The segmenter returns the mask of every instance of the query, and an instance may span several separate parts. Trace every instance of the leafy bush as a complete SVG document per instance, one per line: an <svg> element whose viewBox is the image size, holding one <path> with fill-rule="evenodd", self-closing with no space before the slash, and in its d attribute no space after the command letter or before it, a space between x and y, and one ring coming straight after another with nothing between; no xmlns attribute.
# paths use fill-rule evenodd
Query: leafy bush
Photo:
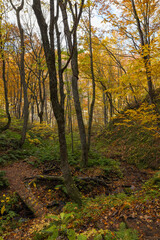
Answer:
<svg viewBox="0 0 160 240"><path fill-rule="evenodd" d="M143 189L145 193L145 197L143 199L144 202L148 200L148 199L152 199L159 198L160 196L160 171L158 171L155 175L143 184Z"/></svg>
<svg viewBox="0 0 160 240"><path fill-rule="evenodd" d="M89 164L87 165L92 166L101 166L101 168L105 171L103 172L107 175L111 174L111 173L116 175L120 177L124 176L123 175L120 168L120 162L117 160L110 159L108 158L102 157L99 153L91 151L89 154Z"/></svg>
<svg viewBox="0 0 160 240"><path fill-rule="evenodd" d="M117 116L120 121L114 125L122 126L126 126L130 127L135 126L139 126L141 127L141 131L145 132L148 131L152 134L156 136L157 136L159 117L159 116L155 110L155 105L153 104L142 103L138 109L128 109L122 114L120 114Z"/></svg>
<svg viewBox="0 0 160 240"><path fill-rule="evenodd" d="M84 233L78 234L74 229L68 228L68 224L72 218L74 220L74 216L72 212L67 214L63 212L58 216L54 215L48 216L53 220L50 224L50 226L43 230L39 233L35 233L33 239L36 240L45 240L43 239L51 240L58 239L58 237L61 237L61 239L76 240L88 240L86 239L100 240L104 239L109 240L122 240L120 239L129 240L138 240L138 235L136 230L126 228L125 223L122 222L118 231L113 232L109 230L105 230L101 229L99 230L92 228L86 231L85 230L85 235Z"/></svg>
<svg viewBox="0 0 160 240"><path fill-rule="evenodd" d="M8 225L13 228L16 228L17 226L17 221L13 221L15 220L13 219L19 215L15 212L15 206L19 205L18 204L18 199L16 195L17 194L10 195L6 195L4 193L2 197L0 197L0 216L1 214L0 221L0 233L2 233L7 229Z"/></svg>
<svg viewBox="0 0 160 240"><path fill-rule="evenodd" d="M158 168L160 165L159 157L160 153L159 140L160 139L158 121L159 116L155 111L153 105L149 105L143 104L140 108L136 109L129 109L118 115L114 118L109 127L104 130L97 138L96 148L103 153L104 152L108 152L112 159L112 155L118 155L129 163L134 164L139 167L142 168L150 167L154 168Z"/></svg>
<svg viewBox="0 0 160 240"><path fill-rule="evenodd" d="M9 162L14 161L21 159L23 159L30 155L30 152L24 149L19 149L15 150L11 149L12 150L8 150L7 153L8 154L1 155L0 158L0 164L5 164Z"/></svg>
<svg viewBox="0 0 160 240"><path fill-rule="evenodd" d="M120 239L127 240L136 240L140 239L138 237L137 231L132 229L127 229L125 225L126 224L122 222L120 225L120 227L118 231L113 233L110 232L105 235L105 239L108 240L122 240Z"/></svg>
<svg viewBox="0 0 160 240"><path fill-rule="evenodd" d="M40 239L54 240L58 238L59 236L64 239L68 238L66 239L73 240L87 240L87 238L85 235L76 233L75 230L67 228L67 225L73 217L74 217L72 213L69 213L67 214L63 212L59 214L61 215L55 216L57 215L52 215L47 218L52 218L52 223L51 221L50 226L43 230L42 231L41 233L35 233L34 240L42 240Z"/></svg>
<svg viewBox="0 0 160 240"><path fill-rule="evenodd" d="M158 157L160 153L160 149L156 143L160 136L159 133L159 129L158 124L159 120L159 116L155 110L155 105L148 105L147 103L143 103L138 109L127 109L124 113L117 116L117 120L118 120L115 124L116 128L114 132L115 138L117 135L116 130L121 134L121 139L125 140L126 150L126 158L129 163L133 163L140 167L148 167L146 166L157 167L160 163Z"/></svg>
<svg viewBox="0 0 160 240"><path fill-rule="evenodd" d="M38 123L35 123L33 127L27 132L27 136L26 136L29 142L36 145L43 144L43 142L45 139L50 140L54 140L52 139L57 138L57 134L55 134L54 130L48 125L44 122L42 124Z"/></svg>
<svg viewBox="0 0 160 240"><path fill-rule="evenodd" d="M8 186L8 181L5 177L5 172L4 171L0 171L0 189L1 189Z"/></svg>
<svg viewBox="0 0 160 240"><path fill-rule="evenodd" d="M76 165L80 163L81 155L81 151L79 149L75 149L73 153L72 152L70 148L68 150L68 158L69 164L73 166L78 166Z"/></svg>

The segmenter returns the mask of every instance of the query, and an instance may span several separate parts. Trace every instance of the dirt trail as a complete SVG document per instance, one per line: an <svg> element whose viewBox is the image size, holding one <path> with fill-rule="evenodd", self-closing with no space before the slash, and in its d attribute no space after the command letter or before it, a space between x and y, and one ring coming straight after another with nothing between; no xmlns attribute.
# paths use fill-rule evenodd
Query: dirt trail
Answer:
<svg viewBox="0 0 160 240"><path fill-rule="evenodd" d="M47 210L43 205L33 194L31 190L27 184L25 184L24 179L35 175L40 173L41 172L37 169L34 169L28 164L24 161L20 161L16 162L11 165L5 167L0 170L2 170L6 172L6 176L9 182L10 190L16 192L20 197L23 201L34 214L37 218L38 217L42 215L47 212Z"/></svg>

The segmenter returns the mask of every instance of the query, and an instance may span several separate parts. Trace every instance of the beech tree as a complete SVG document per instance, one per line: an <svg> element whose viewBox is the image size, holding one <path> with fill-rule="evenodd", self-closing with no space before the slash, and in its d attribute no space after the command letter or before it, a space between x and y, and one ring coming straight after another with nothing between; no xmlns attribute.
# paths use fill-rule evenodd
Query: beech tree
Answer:
<svg viewBox="0 0 160 240"><path fill-rule="evenodd" d="M90 63L90 67L89 67L91 75L92 83L92 92L91 97L92 95L91 104L90 102L90 98L88 95L88 113L89 117L88 124L88 137L87 139L88 151L90 150L91 136L92 125L93 119L94 107L95 103L96 89L95 79L94 68L93 59L93 55L92 30L92 21L91 23L92 17L92 13L93 9L89 0L85 9L86 11L86 17L83 16L82 22L84 27L81 28L85 31L85 36L87 43L88 46L87 46L89 53Z"/></svg>
<svg viewBox="0 0 160 240"><path fill-rule="evenodd" d="M79 73L78 66L78 57L77 36L77 29L80 18L82 13L82 9L84 4L84 0L81 1L78 13L78 3L76 2L72 3L72 1L68 0L63 1L59 0L58 2L60 6L62 15L64 28L64 32L66 37L70 55L72 72L72 87L74 102L77 117L78 125L80 135L82 154L82 164L84 167L87 166L88 160L88 150L86 132L83 118L79 95L78 86ZM70 27L69 21L68 18L70 16L67 10L69 7L72 18L72 22L73 26Z"/></svg>
<svg viewBox="0 0 160 240"><path fill-rule="evenodd" d="M20 74L20 76L23 88L24 106L23 110L24 118L23 127L21 136L20 145L21 146L23 145L25 141L27 128L28 120L28 116L29 114L28 109L29 105L28 102L27 85L25 79L25 75L24 58L25 52L24 35L24 31L21 22L20 13L22 10L24 6L24 0L22 0L19 6L17 7L14 5L12 0L10 0L10 2L12 6L16 13L17 22L20 34L20 38L21 46L20 50L21 54Z"/></svg>
<svg viewBox="0 0 160 240"><path fill-rule="evenodd" d="M48 34L48 26L42 12L41 1L39 0L33 0L33 8L40 30L44 49L46 61L48 69L50 85L50 96L53 109L56 120L57 121L60 149L61 169L63 174L64 180L69 196L77 203L81 206L81 200L79 192L74 183L71 174L68 162L67 145L66 146L65 128L64 105L65 96L64 92L64 88L63 73L64 71L62 67L61 50L60 39L60 34L58 26L59 14L59 6L58 1L50 0L49 9L50 7L50 15L49 30ZM55 45L55 41L57 42L58 60L58 75L59 79L57 79L56 58L55 52L56 50ZM58 95L58 89L60 94L60 98Z"/></svg>
<svg viewBox="0 0 160 240"><path fill-rule="evenodd" d="M2 6L4 5L1 5L0 12L0 55L2 66L2 76L4 88L5 102L5 107L8 120L7 124L0 129L0 131L4 131L9 128L11 122L11 118L9 108L8 91L8 86L6 78L6 62L4 50L5 38L4 33L3 35L2 19L3 15L3 11ZM0 3L2 4L1 1Z"/></svg>
<svg viewBox="0 0 160 240"><path fill-rule="evenodd" d="M119 0L121 1L113 0L107 1L101 1L99 5L99 1L96 1L98 6L99 10L104 17L104 22L109 22L112 27L112 32L114 28L119 34L122 39L126 39L125 45L127 46L131 53L136 58L138 53L143 61L148 87L148 92L151 104L154 102L154 90L152 78L152 69L151 62L152 50L154 43L154 38L155 34L158 30L158 20L157 16L159 15L160 10L158 1L152 0L138 1L140 0ZM115 14L117 10L120 14Z"/></svg>
<svg viewBox="0 0 160 240"><path fill-rule="evenodd" d="M47 86L46 82L48 75L48 71L46 67L46 65L43 47L41 42L39 41L37 36L30 36L29 49L27 57L25 60L26 66L28 70L31 74L30 80L28 83L28 88L30 89L32 101L36 103L38 116L40 121L40 123L42 123L44 119L44 110L46 98L46 90Z"/></svg>

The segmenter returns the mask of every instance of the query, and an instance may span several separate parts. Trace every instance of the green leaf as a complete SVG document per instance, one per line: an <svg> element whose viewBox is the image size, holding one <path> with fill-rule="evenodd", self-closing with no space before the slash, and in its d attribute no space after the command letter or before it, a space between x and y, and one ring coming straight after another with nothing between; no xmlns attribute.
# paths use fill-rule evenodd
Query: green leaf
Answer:
<svg viewBox="0 0 160 240"><path fill-rule="evenodd" d="M46 216L46 218L51 218L55 220L56 221L60 220L59 219L59 217L55 215L50 215L52 216Z"/></svg>
<svg viewBox="0 0 160 240"><path fill-rule="evenodd" d="M54 226L53 224L52 226L45 230L45 232L53 233L54 232L57 230L58 231L56 228L55 224Z"/></svg>
<svg viewBox="0 0 160 240"><path fill-rule="evenodd" d="M72 229L68 229L67 231L67 235L69 240L75 240L76 238L76 234L74 230Z"/></svg>
<svg viewBox="0 0 160 240"><path fill-rule="evenodd" d="M47 240L53 240L57 238L59 234L58 235L58 231L59 230L55 229L53 234L49 237L48 238Z"/></svg>
<svg viewBox="0 0 160 240"><path fill-rule="evenodd" d="M82 234L81 234L77 236L77 239L80 240L87 240L87 236L86 236Z"/></svg>
<svg viewBox="0 0 160 240"><path fill-rule="evenodd" d="M60 216L63 221L65 214L64 212L63 212L59 214L61 215Z"/></svg>
<svg viewBox="0 0 160 240"><path fill-rule="evenodd" d="M95 236L93 240L102 240L102 235L101 234L97 234L99 235Z"/></svg>

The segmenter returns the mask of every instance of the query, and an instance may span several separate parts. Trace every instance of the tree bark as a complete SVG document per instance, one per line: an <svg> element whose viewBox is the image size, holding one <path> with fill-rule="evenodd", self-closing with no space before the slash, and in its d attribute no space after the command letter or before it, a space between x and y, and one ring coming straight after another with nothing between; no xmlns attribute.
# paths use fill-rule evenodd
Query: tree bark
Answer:
<svg viewBox="0 0 160 240"><path fill-rule="evenodd" d="M151 75L151 64L150 47L150 42L149 25L149 16L147 16L147 10L144 14L144 32L142 29L139 17L136 9L135 2L134 0L131 0L133 12L134 17L136 21L137 27L137 28L139 34L141 45L141 55L143 59L145 68L148 85L148 92L150 100L150 103L154 103L154 92L152 80ZM147 49L148 53L146 55L145 51L147 47ZM148 8L148 5L146 5L146 8Z"/></svg>
<svg viewBox="0 0 160 240"><path fill-rule="evenodd" d="M81 106L79 97L78 86L78 73L79 75L78 66L78 58L77 39L77 33L76 35L78 23L80 19L84 2L84 0L82 0L80 9L79 14L79 15L73 13L73 7L70 1L69 0L70 6L70 10L71 10L74 23L74 28L73 26L72 32L69 28L68 18L67 13L67 7L66 2L63 2L60 0L59 3L61 9L64 27L65 37L66 35L67 42L69 49L71 59L72 77L72 87L74 102L76 113L78 125L80 135L82 154L82 167L86 167L88 163L88 149L87 144L86 133L83 118ZM76 9L76 4L75 7Z"/></svg>
<svg viewBox="0 0 160 240"><path fill-rule="evenodd" d="M90 59L90 63L92 79L92 101L90 106L88 127L88 152L90 149L91 136L91 132L93 117L93 113L95 102L95 86L96 88L95 81L94 69L93 62L93 57L92 40L91 23L91 14L90 5L89 8L89 43Z"/></svg>
<svg viewBox="0 0 160 240"><path fill-rule="evenodd" d="M24 0L22 0L22 1L19 7L16 8L12 1L13 0L10 0L10 2L12 6L16 13L17 22L20 34L21 53L20 70L20 76L23 88L24 101L23 116L24 114L23 119L24 117L22 133L21 134L20 147L22 147L25 141L26 137L27 128L28 122L29 110L28 112L29 105L28 100L27 89L27 85L25 79L25 75L24 58L25 52L24 35L24 31L21 24L20 16L20 12L23 8L24 4Z"/></svg>
<svg viewBox="0 0 160 240"><path fill-rule="evenodd" d="M8 92L8 90L6 78L5 73L6 75L6 65L4 53L3 43L2 36L2 14L0 17L0 51L2 62L2 77L4 86L5 102L5 107L8 120L7 124L0 129L0 132L2 132L8 129L10 125L11 121L11 118L9 110Z"/></svg>
<svg viewBox="0 0 160 240"><path fill-rule="evenodd" d="M52 106L57 123L58 127L58 130L60 149L61 169L63 174L64 180L67 190L68 194L71 198L73 200L79 205L81 205L81 200L79 192L75 185L71 175L70 169L68 164L68 160L67 147L65 135L65 128L64 107L64 98L63 79L60 70L61 70L59 65L59 73L61 77L59 84L60 99L59 101L58 93L57 72L56 68L55 49L55 30L59 14L58 13L59 9L57 4L57 8L56 10L54 0L50 0L50 19L49 38L48 35L48 31L46 22L42 13L41 5L40 0L33 0L33 9L37 19L41 34L45 53L46 61L48 69L49 74L50 88L50 95ZM57 44L59 44L58 33L56 29L57 39ZM61 65L60 61L61 57L59 54L59 64ZM57 15L55 17L55 9L56 11Z"/></svg>
<svg viewBox="0 0 160 240"><path fill-rule="evenodd" d="M104 106L103 110L104 114L104 125L106 128L108 121L108 117L107 104L105 103L107 103L106 99L106 95L103 91L103 102Z"/></svg>
<svg viewBox="0 0 160 240"><path fill-rule="evenodd" d="M2 37L2 28L1 24L2 18L0 15L0 51L2 62L2 77L4 86L5 102L5 107L8 120L7 124L3 127L0 130L0 132L2 132L8 129L10 125L11 121L11 118L9 110L8 92L6 77L5 75L6 71L6 64L4 56L3 42Z"/></svg>

